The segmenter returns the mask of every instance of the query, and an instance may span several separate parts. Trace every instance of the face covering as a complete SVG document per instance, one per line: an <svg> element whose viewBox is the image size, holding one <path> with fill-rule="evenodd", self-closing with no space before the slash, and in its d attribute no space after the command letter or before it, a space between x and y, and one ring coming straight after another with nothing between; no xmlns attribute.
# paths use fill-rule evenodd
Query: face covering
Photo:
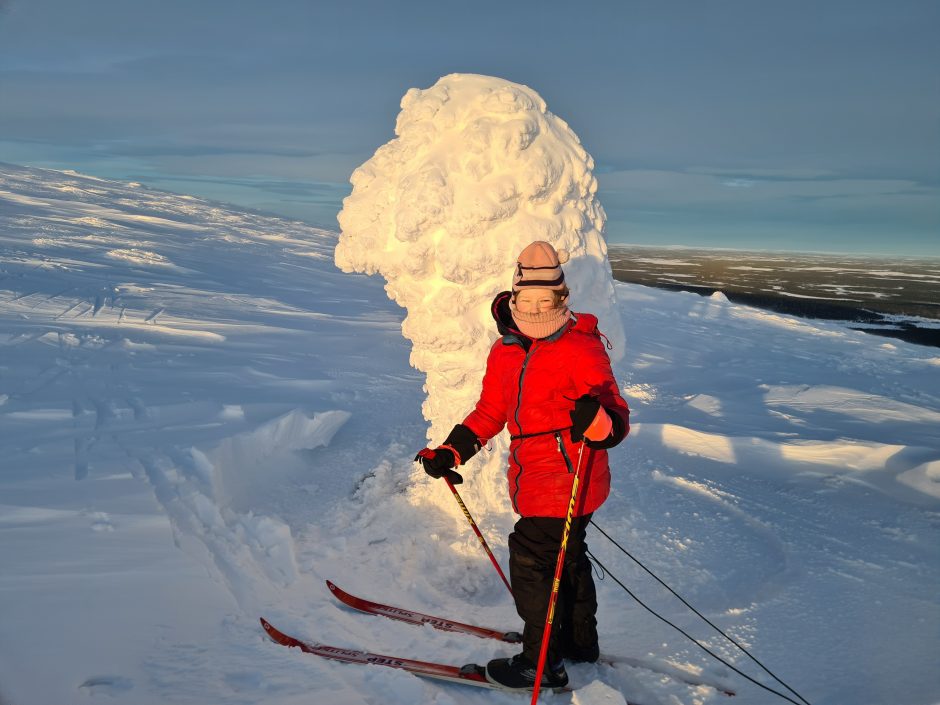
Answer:
<svg viewBox="0 0 940 705"><path fill-rule="evenodd" d="M517 310L514 302L510 302L510 309L513 320L524 335L534 339L540 339L548 337L564 326L571 317L571 312L563 301L555 308L546 311L535 313L524 313Z"/></svg>

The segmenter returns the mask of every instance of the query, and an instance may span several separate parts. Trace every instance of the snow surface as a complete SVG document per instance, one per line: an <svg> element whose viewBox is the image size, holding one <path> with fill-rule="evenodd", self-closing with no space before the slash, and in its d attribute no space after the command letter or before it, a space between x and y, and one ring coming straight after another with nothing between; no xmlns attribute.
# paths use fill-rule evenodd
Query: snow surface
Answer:
<svg viewBox="0 0 940 705"><path fill-rule="evenodd" d="M301 637L345 647L458 663L512 654L512 647L354 613L333 601L323 583L327 577L353 593L474 623L519 628L510 599L453 502L415 468L411 457L426 441L424 375L409 366L410 345L402 336L403 310L389 300L377 278L339 272L332 263L338 234L197 199L74 174L1 165L0 175L0 681L2 705L67 703L470 704L528 702L519 696L424 681L391 669L336 664L275 646L262 635L258 615ZM634 432L611 454L614 488L597 522L816 705L930 705L940 701L937 655L940 639L940 359L931 348L881 340L835 323L802 320L690 294L619 284L614 287L627 342L614 369L633 410ZM619 666L571 666L574 693L544 697L544 701L581 705L630 702L647 705L783 702L734 675L637 606L609 579L599 581L602 649L623 657ZM595 532L590 547L639 596L756 677L758 672ZM510 508L489 503L474 478L485 459L471 461L462 494L504 566ZM733 686L740 694L732 701L708 686L689 686L643 665Z"/></svg>

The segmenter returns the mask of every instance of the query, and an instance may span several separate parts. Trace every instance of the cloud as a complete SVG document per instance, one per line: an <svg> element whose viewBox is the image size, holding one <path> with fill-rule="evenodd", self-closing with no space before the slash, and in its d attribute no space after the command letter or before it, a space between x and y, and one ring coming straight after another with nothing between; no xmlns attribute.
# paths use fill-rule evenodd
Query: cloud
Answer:
<svg viewBox="0 0 940 705"><path fill-rule="evenodd" d="M697 174L708 174L718 176L725 176L745 180L766 180L770 181L809 180L837 177L834 171L809 168L741 168L737 169L695 166L691 166L682 171Z"/></svg>
<svg viewBox="0 0 940 705"><path fill-rule="evenodd" d="M232 144L222 145L169 143L165 144L120 142L101 145L101 151L120 156L142 157L169 156L195 157L229 155L258 155L278 157L297 158L315 157L324 153L322 152L297 148L284 148L272 146L260 146L256 147Z"/></svg>
<svg viewBox="0 0 940 705"><path fill-rule="evenodd" d="M818 178L783 178L777 173L764 178L729 178L715 170L698 169L698 173L661 170L629 170L599 175L600 196L610 218L609 232L615 240L631 239L630 233L662 233L662 242L696 239L727 243L735 231L752 242L767 239L792 249L817 247L820 234L834 237L829 246L837 246L838 236L853 244L864 234L871 249L906 247L908 251L927 251L940 227L940 186L908 179L852 178L828 175Z"/></svg>
<svg viewBox="0 0 940 705"><path fill-rule="evenodd" d="M314 198L334 201L338 204L350 189L349 184L290 180L277 180L258 178L218 178L168 174L155 176L151 174L132 174L127 177L133 180L157 183L163 182L205 184L252 189L276 195Z"/></svg>
<svg viewBox="0 0 940 705"><path fill-rule="evenodd" d="M747 179L733 178L735 179L729 179L721 182L723 186L731 188L750 188L754 186L755 182L751 180Z"/></svg>
<svg viewBox="0 0 940 705"><path fill-rule="evenodd" d="M598 176L601 192L607 194L621 194L630 199L650 204L669 205L724 203L767 202L799 199L803 200L848 199L855 198L866 199L879 196L916 195L928 196L939 191L936 187L908 179L853 178L830 176L819 178L757 178L752 175L729 178L719 173L635 169L608 173Z"/></svg>

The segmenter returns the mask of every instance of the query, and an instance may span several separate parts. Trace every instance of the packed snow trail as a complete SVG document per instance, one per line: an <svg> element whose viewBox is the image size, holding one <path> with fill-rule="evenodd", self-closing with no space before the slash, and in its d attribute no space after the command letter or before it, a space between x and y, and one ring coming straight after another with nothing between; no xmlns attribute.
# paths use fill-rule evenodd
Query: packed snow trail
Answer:
<svg viewBox="0 0 940 705"><path fill-rule="evenodd" d="M515 651L511 645L360 616L332 600L322 581L328 577L352 593L459 621L519 628L507 593L451 497L440 506L411 460L425 441L422 377L409 366L400 313L374 278L339 273L330 262L337 234L196 199L73 174L0 166L0 486L0 697L6 705L103 702L142 703L375 703L518 704L519 696L424 682L404 673L332 664L289 652L266 639L256 619L262 614L299 638L434 661L480 662ZM595 520L663 578L817 705L934 705L940 698L935 656L940 623L936 585L940 583L940 443L935 415L940 412L940 360L930 348L882 341L834 324L804 321L688 294L617 284L619 310L628 337L623 361L615 370L634 411L634 432L612 456L615 492ZM610 653L735 684L738 703L771 703L772 697L741 683L626 599L616 584L599 580L601 645ZM689 686L639 668L577 665L569 671L581 688L551 700L581 705L635 700L646 705L710 705L731 702L711 688ZM744 669L747 664L595 533L590 548L646 601ZM480 515L472 483L473 461L461 493L502 565L511 515Z"/></svg>

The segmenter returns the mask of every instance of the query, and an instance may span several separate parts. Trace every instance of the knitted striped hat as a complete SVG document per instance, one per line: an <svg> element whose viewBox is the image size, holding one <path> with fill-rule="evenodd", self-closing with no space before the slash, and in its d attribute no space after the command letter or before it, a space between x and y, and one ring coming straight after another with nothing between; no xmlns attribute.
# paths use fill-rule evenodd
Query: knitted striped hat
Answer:
<svg viewBox="0 0 940 705"><path fill-rule="evenodd" d="M569 260L569 253L565 250L556 251L550 243L543 241L535 241L526 247L518 257L516 270L514 274L512 290L516 292L529 287L561 291L565 290L565 280L561 265Z"/></svg>

